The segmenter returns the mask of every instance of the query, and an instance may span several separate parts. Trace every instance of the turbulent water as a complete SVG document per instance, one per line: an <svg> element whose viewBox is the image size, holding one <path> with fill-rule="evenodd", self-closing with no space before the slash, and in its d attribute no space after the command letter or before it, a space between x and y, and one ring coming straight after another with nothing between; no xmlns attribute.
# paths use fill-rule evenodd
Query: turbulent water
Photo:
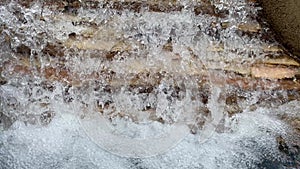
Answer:
<svg viewBox="0 0 300 169"><path fill-rule="evenodd" d="M100 3L94 8L81 7L74 8L53 9L40 1L32 2L30 6L23 6L15 1L5 2L0 6L0 56L1 69L0 104L0 168L148 168L299 168L299 136L284 119L298 119L300 110L299 92L291 90L264 90L260 88L252 90L244 90L226 83L226 78L231 75L222 70L229 65L245 65L258 59L262 59L268 54L264 50L265 46L278 45L274 40L265 41L260 33L245 35L239 29L244 25L260 25L256 20L259 7L241 0L217 0L212 2L219 14L215 15L209 12L195 13L192 7L205 2L181 1L176 5L183 8L179 10L159 12L145 7L138 12L129 7L120 10L113 7L113 3L104 5ZM265 80L266 85L277 85Z"/></svg>

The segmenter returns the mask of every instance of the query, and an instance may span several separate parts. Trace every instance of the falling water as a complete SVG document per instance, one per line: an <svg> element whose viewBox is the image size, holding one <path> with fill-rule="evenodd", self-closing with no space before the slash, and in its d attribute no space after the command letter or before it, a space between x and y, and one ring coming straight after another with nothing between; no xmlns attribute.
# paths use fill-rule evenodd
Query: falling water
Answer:
<svg viewBox="0 0 300 169"><path fill-rule="evenodd" d="M244 90L240 82L235 86L225 80L234 75L226 72L234 70L239 75L247 74L247 64L266 57L271 52L265 52L265 47L278 45L276 41L262 39L263 33L254 31L263 29L256 19L260 8L243 0L212 0L214 11L203 10L210 7L205 1L197 2L185 0L176 3L170 10L161 7L175 2L165 3L161 6L142 5L138 7L125 3L118 6L114 1L96 3L92 1L80 6L60 7L62 3L35 1L28 6L13 1L0 3L1 82L0 93L0 167L5 168L199 168L271 168L275 166L295 167L299 166L299 137L284 119L299 119L299 92L292 90L266 90L254 82L249 84L251 90ZM261 84L276 87L277 84L265 79ZM199 4L206 7L198 9Z"/></svg>

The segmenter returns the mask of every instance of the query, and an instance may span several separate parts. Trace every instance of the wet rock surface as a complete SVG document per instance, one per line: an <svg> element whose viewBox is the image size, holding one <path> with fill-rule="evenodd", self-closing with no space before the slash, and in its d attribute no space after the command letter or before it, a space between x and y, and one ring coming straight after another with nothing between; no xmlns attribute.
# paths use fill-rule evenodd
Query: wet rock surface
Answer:
<svg viewBox="0 0 300 169"><path fill-rule="evenodd" d="M30 150L32 157L37 159L29 162L34 166L48 166L54 168L70 168L74 167L99 168L107 166L114 168L150 167L155 168L217 168L222 166L226 168L285 167L299 167L299 141L294 138L299 138L299 93L300 89L299 74L299 63L285 52L269 34L268 28L257 21L257 5L255 1L142 1L33 1L4 1L0 3L0 26L1 84L0 88L2 113L0 117L1 122L0 145L0 165L6 168L26 168L29 164L24 153ZM92 111L101 114L115 131L129 137L143 138L144 135L154 137L169 125L181 123L178 112L183 114L183 120L188 127L187 138L168 152L149 159L139 158L135 160L116 156L102 150L88 139L77 120L87 118ZM221 114L220 124L213 124L216 131L212 138L202 144L197 141L206 126L216 118L216 113ZM140 124L154 124L152 130L148 131L138 128ZM20 146L16 154L10 153Z"/></svg>
<svg viewBox="0 0 300 169"><path fill-rule="evenodd" d="M262 12L261 16L267 21L270 26L271 29L274 30L276 38L278 39L278 41L282 43L286 48L288 50L292 53L297 56L299 61L300 55L300 11L300 3L297 1L290 0L286 1L266 0L259 0L260 3L262 7Z"/></svg>

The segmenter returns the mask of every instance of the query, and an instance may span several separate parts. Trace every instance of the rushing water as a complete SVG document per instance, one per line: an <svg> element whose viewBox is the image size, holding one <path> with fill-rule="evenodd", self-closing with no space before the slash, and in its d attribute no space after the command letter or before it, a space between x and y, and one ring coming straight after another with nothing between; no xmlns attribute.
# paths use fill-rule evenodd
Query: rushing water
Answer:
<svg viewBox="0 0 300 169"><path fill-rule="evenodd" d="M183 9L164 12L155 12L146 7L137 12L128 7L118 10L100 3L96 8L72 8L54 9L39 1L34 2L27 8L13 1L4 3L0 6L1 46L1 77L7 81L0 86L1 105L0 142L0 164L2 168L285 168L299 168L299 135L280 117L299 118L300 109L297 91L289 90L264 90L252 84L254 90L244 90L226 83L226 78L231 75L222 70L226 67L247 67L247 64L263 58L269 53L264 52L264 46L278 45L275 41L264 41L261 33L253 33L252 37L245 35L239 30L242 25L260 25L255 19L259 8L242 0L217 0L213 2L217 11L224 16L215 16L207 12L196 14L193 7L204 2L182 1L177 4ZM265 85L276 85L266 80L262 80ZM29 69L15 65L28 65Z"/></svg>

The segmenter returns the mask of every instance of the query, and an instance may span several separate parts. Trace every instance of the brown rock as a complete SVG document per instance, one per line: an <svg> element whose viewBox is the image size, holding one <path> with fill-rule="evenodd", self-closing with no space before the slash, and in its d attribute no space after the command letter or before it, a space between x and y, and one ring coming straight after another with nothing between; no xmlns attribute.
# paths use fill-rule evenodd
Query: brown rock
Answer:
<svg viewBox="0 0 300 169"><path fill-rule="evenodd" d="M260 78L275 79L293 78L297 74L299 70L290 68L288 67L276 66L268 65L260 65L256 66L253 66L251 69L251 75L254 77Z"/></svg>
<svg viewBox="0 0 300 169"><path fill-rule="evenodd" d="M56 76L56 69L52 67L47 67L45 68L44 69L44 75L46 79L48 79L52 78Z"/></svg>
<svg viewBox="0 0 300 169"><path fill-rule="evenodd" d="M164 44L162 49L165 51L172 52L173 52L173 49L172 40L170 37L165 45Z"/></svg>
<svg viewBox="0 0 300 169"><path fill-rule="evenodd" d="M29 8L31 5L35 0L18 0L18 1L20 4L21 5L27 8Z"/></svg>
<svg viewBox="0 0 300 169"><path fill-rule="evenodd" d="M63 57L64 55L63 47L64 48L61 44L59 44L47 43L47 44L42 51L44 54L48 54L49 56L56 57Z"/></svg>
<svg viewBox="0 0 300 169"><path fill-rule="evenodd" d="M21 55L25 57L29 57L31 54L31 49L27 46L23 44L19 45L16 49L16 52Z"/></svg>
<svg viewBox="0 0 300 169"><path fill-rule="evenodd" d="M32 74L31 73L31 71L29 67L22 65L15 65L13 71L17 73L28 75Z"/></svg>

